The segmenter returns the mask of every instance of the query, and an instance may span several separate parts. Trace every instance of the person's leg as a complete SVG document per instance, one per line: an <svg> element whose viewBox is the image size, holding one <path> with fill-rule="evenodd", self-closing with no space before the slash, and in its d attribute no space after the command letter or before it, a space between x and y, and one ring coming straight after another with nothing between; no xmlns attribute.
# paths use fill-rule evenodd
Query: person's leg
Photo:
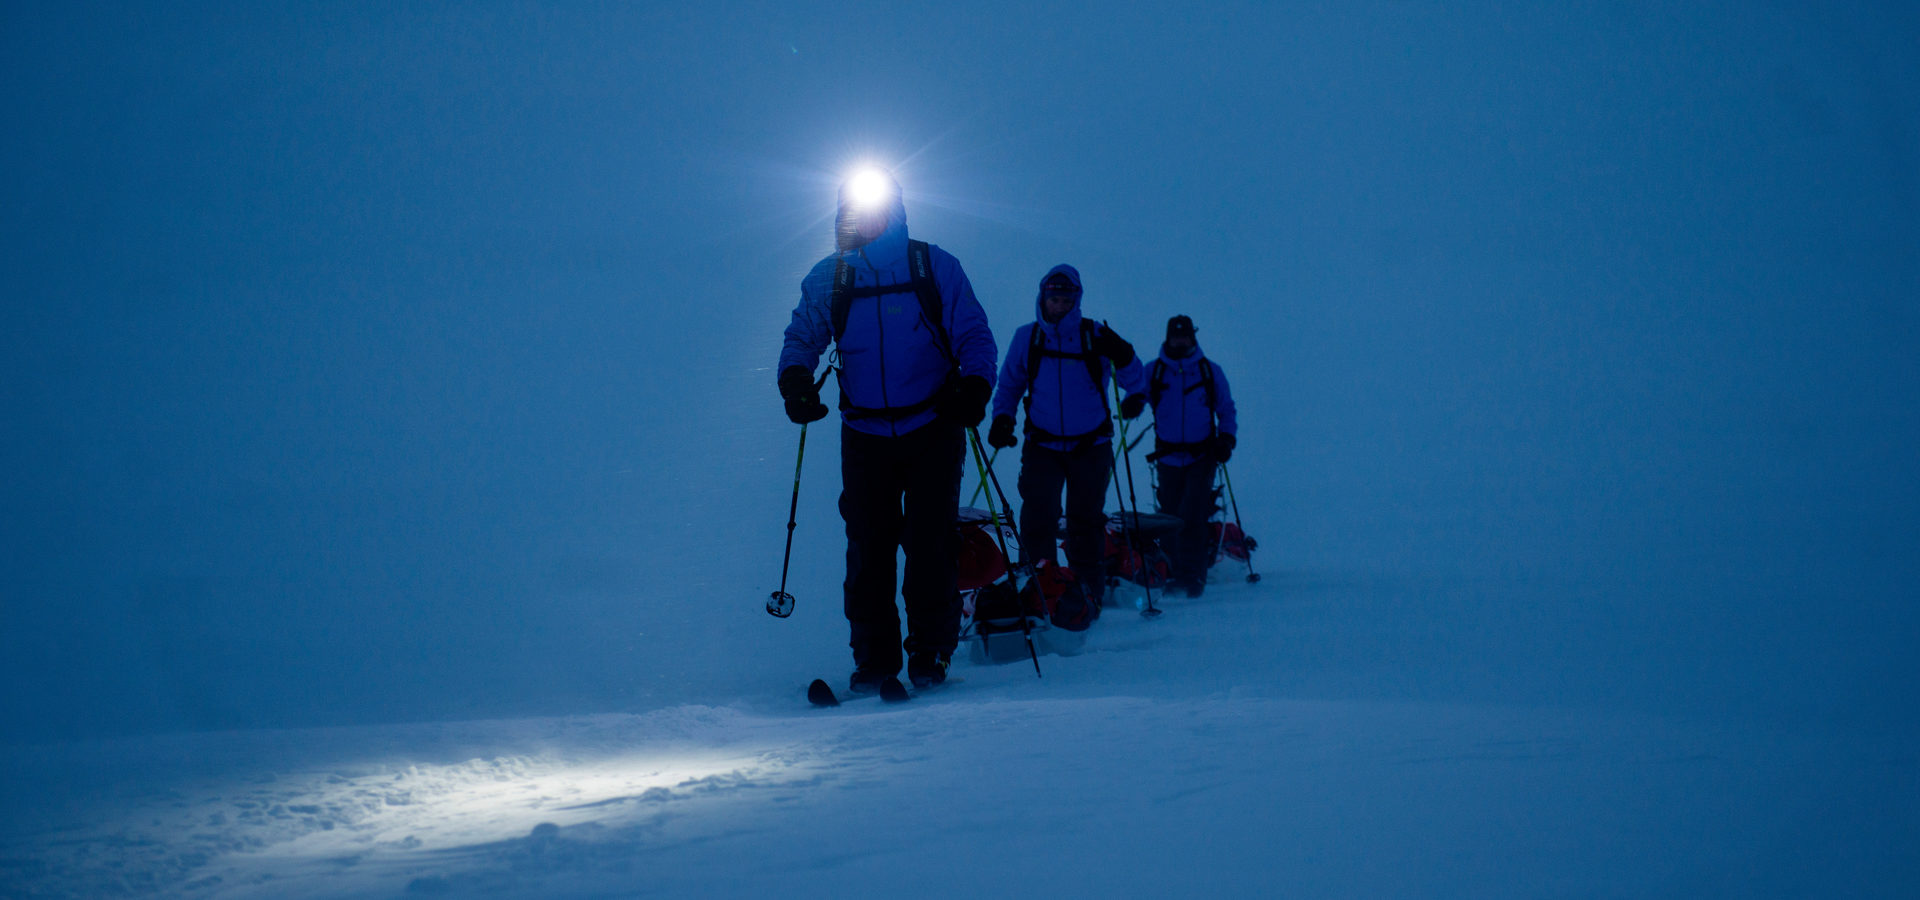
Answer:
<svg viewBox="0 0 1920 900"><path fill-rule="evenodd" d="M895 602L896 557L902 530L899 439L867 435L842 426L842 467L843 489L839 503L847 534L847 573L844 588L844 611L850 625L850 641L858 677L896 675L901 668L899 615Z"/></svg>
<svg viewBox="0 0 1920 900"><path fill-rule="evenodd" d="M962 608L956 582L959 547L957 524L958 494L965 449L962 429L938 419L901 439L908 445L903 542L906 560L902 590L906 610L907 636L905 643L909 673L917 684L926 679L943 681L945 665L957 643Z"/></svg>
<svg viewBox="0 0 1920 900"><path fill-rule="evenodd" d="M1106 516L1104 509L1104 499L1112 469L1110 444L1099 444L1073 452L1069 457L1066 491L1067 540L1066 545L1068 563L1075 571L1089 601L1098 605L1105 588L1103 560Z"/></svg>
<svg viewBox="0 0 1920 900"><path fill-rule="evenodd" d="M1022 500L1020 516L1020 534L1027 562L1036 563L1042 559L1058 563L1058 552L1056 541L1057 525L1061 510L1061 490L1066 478L1065 454L1040 447L1030 440L1023 449L1017 487Z"/></svg>
<svg viewBox="0 0 1920 900"><path fill-rule="evenodd" d="M1184 482L1179 503L1172 511L1183 523L1178 533L1177 552L1174 556L1175 576L1187 584L1191 593L1197 594L1204 588L1212 544L1209 521L1214 511L1213 484L1215 465L1211 460L1202 460L1178 470L1178 478Z"/></svg>
<svg viewBox="0 0 1920 900"><path fill-rule="evenodd" d="M1179 467L1156 461L1158 488L1156 499L1161 513L1178 516L1188 492L1188 482L1185 477L1186 467ZM1179 565L1185 545L1185 526L1162 538L1162 544L1174 566L1168 577L1175 586L1185 587L1184 580L1185 576Z"/></svg>

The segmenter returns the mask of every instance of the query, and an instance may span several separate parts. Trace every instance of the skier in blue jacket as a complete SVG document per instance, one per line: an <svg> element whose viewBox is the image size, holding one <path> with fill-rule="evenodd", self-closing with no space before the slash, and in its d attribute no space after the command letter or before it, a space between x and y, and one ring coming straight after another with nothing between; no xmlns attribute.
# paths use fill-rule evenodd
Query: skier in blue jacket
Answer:
<svg viewBox="0 0 1920 900"><path fill-rule="evenodd" d="M1171 317L1159 357L1150 369L1148 391L1154 412L1155 449L1147 458L1156 465L1159 510L1179 517L1183 523L1168 542L1172 564L1169 587L1198 597L1204 589L1211 538L1208 525L1217 501L1214 482L1217 465L1227 462L1237 444L1237 414L1224 370L1198 347L1194 324L1187 315Z"/></svg>
<svg viewBox="0 0 1920 900"><path fill-rule="evenodd" d="M909 677L918 688L942 683L957 640L961 611L956 575L959 540L956 522L966 429L979 425L991 395L997 349L985 315L958 260L941 248L909 239L900 185L889 175L869 171L842 184L836 221L836 251L816 264L803 280L780 357L778 383L790 420L804 424L826 416L812 372L830 343L837 348L843 489L839 503L848 538L844 607L855 666L849 688L868 694L897 679L904 647ZM904 548L906 563L900 590L906 611L905 643L895 602L896 552Z"/></svg>
<svg viewBox="0 0 1920 900"><path fill-rule="evenodd" d="M1083 289L1080 273L1071 265L1055 266L1043 277L1036 303L1037 321L1021 326L1012 338L1001 370L989 442L997 447L1014 447L1015 406L1025 397L1027 446L1022 453L1018 489L1022 499L1020 531L1027 560L1058 562L1056 536L1063 484L1066 491L1066 555L1091 606L1084 616L1077 610L1057 610L1056 625L1084 628L1098 612L1106 580L1101 563L1104 546L1104 498L1112 465L1112 415L1107 397L1110 377L1129 393L1121 402L1121 416L1132 419L1146 406L1144 370L1131 345L1107 326L1084 319L1080 308Z"/></svg>

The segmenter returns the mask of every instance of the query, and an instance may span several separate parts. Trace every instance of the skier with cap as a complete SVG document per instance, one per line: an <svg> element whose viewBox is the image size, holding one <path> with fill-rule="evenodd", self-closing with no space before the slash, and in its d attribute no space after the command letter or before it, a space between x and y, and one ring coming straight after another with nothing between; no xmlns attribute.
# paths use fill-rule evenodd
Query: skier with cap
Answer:
<svg viewBox="0 0 1920 900"><path fill-rule="evenodd" d="M1204 590L1210 544L1209 521L1217 502L1214 480L1217 467L1229 460L1237 444L1236 410L1223 368L1206 357L1195 337L1197 331L1190 317L1177 314L1168 321L1165 340L1148 376L1148 391L1154 413L1155 449L1147 458L1156 465L1159 510L1180 517L1183 524L1168 540L1171 561L1170 588L1198 597Z"/></svg>
<svg viewBox="0 0 1920 900"><path fill-rule="evenodd" d="M1085 606L1077 609L1072 599L1064 599L1054 615L1054 624L1070 630L1084 630L1098 614L1105 582L1101 564L1105 525L1104 498L1112 465L1112 415L1107 397L1110 378L1129 393L1121 402L1120 415L1131 420L1146 408L1144 369L1132 346L1106 325L1083 318L1081 307L1084 284L1073 265L1055 265L1042 279L1036 303L1037 320L1016 329L1002 366L988 443L1000 448L1016 446L1014 408L1025 398L1025 446L1017 485L1022 501L1020 532L1027 559L1058 563L1056 536L1063 485L1066 493L1066 557L1078 579Z"/></svg>
<svg viewBox="0 0 1920 900"><path fill-rule="evenodd" d="M867 171L842 184L836 221L836 249L804 277L779 360L778 386L790 420L803 425L828 415L812 373L830 343L836 348L841 415L842 512L848 540L844 603L854 663L850 691L905 697L898 679L904 648L907 674L918 689L943 683L957 639L962 607L955 577L960 538L955 524L967 429L978 426L991 396L998 351L986 317L957 258L936 246L909 239L900 185L886 172ZM906 613L906 639L895 603L896 553L904 547L905 569L900 589Z"/></svg>

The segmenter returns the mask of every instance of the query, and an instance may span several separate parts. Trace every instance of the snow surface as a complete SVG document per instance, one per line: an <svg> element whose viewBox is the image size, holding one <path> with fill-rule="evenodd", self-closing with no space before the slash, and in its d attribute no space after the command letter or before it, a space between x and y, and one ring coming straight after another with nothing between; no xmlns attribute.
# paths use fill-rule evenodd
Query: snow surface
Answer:
<svg viewBox="0 0 1920 900"><path fill-rule="evenodd" d="M30 783L84 774L103 791L62 798L55 809L16 806L6 834L9 879L27 895L109 896L153 890L184 897L451 896L837 896L884 889L950 898L998 890L1017 896L1897 896L1916 881L1913 745L1738 728L1691 720L1509 704L1299 699L1280 687L1323 621L1382 592L1279 572L1257 587L1227 583L1151 622L1116 610L1100 622L1081 656L1043 658L1043 680L1025 663L955 667L958 684L895 708L867 698L827 712L804 707L802 671L753 701L717 706L690 702L643 713L137 738L10 755L9 771Z"/></svg>
<svg viewBox="0 0 1920 900"><path fill-rule="evenodd" d="M0 614L0 897L700 896L1911 897L1920 894L1920 408L1920 6L1882 3L1295 4L1095 10L1040 1L906 12L889 3L677 10L662 6L9 3L0 33L0 274L11 318L0 332ZM834 180L859 155L897 162L914 231L962 260L1002 342L1030 315L1038 275L1065 260L1087 275L1087 309L1148 349L1171 313L1188 313L1235 386L1243 432L1231 473L1263 581L1223 566L1202 599L1168 599L1160 621L1112 610L1077 656L956 669L957 685L908 705L806 709L805 683L847 674L835 429L809 430L786 621L761 611L777 580L798 431L782 419L771 370L800 276L827 249ZM843 49L856 32L872 57L850 74Z"/></svg>

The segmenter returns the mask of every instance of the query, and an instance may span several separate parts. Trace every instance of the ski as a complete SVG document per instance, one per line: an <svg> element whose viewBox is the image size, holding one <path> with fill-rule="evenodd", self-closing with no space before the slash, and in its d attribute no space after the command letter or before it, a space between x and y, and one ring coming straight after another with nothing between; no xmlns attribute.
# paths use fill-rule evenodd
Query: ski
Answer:
<svg viewBox="0 0 1920 900"><path fill-rule="evenodd" d="M839 707L843 702L850 702L877 697L886 703L902 703L932 692L961 680L950 677L942 684L916 689L909 689L896 678L886 680L877 692L851 695L845 698L840 697L824 679L815 679L808 685L807 698L810 704L818 708Z"/></svg>

